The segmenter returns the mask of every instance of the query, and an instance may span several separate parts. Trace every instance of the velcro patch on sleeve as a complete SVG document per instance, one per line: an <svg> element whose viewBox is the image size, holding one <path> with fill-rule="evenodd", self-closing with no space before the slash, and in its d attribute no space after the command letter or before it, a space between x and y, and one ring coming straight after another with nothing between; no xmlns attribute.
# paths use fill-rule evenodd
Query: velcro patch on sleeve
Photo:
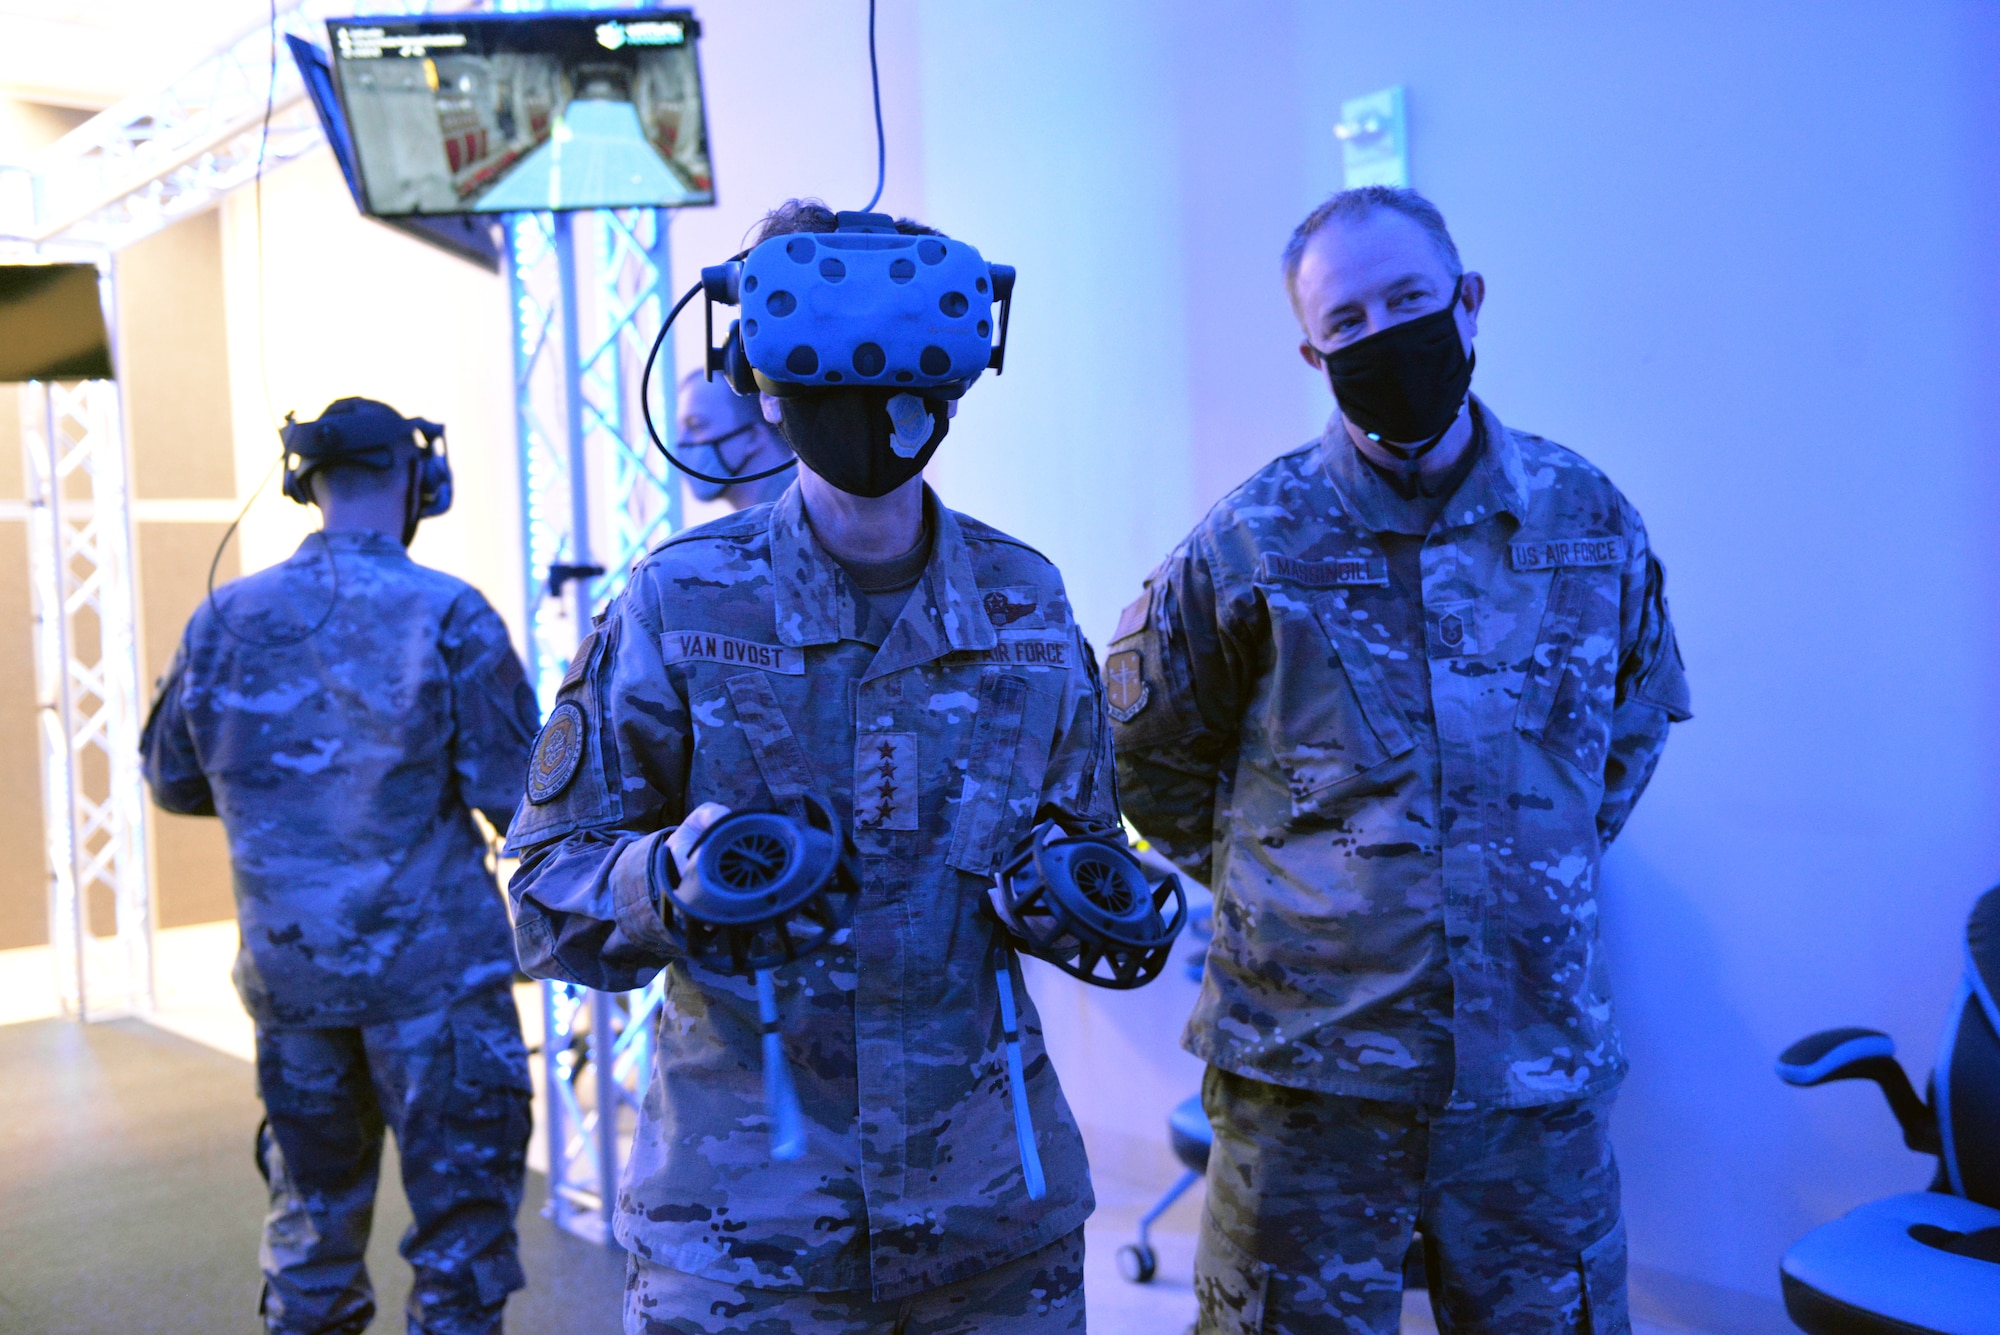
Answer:
<svg viewBox="0 0 2000 1335"><path fill-rule="evenodd" d="M1510 547L1512 568L1519 573L1559 567L1595 567L1623 565L1628 551L1623 536L1584 538L1568 538L1512 543Z"/></svg>
<svg viewBox="0 0 2000 1335"><path fill-rule="evenodd" d="M1138 598L1124 608L1121 613L1112 637L1112 642L1115 643L1137 633L1145 627L1150 611L1152 591L1149 586Z"/></svg>
<svg viewBox="0 0 2000 1335"><path fill-rule="evenodd" d="M1128 650L1112 653L1106 662L1104 684L1107 713L1120 724L1128 722L1142 711L1150 701L1150 688L1144 678L1142 654Z"/></svg>
<svg viewBox="0 0 2000 1335"><path fill-rule="evenodd" d="M1389 581L1386 558L1380 556L1360 555L1313 561L1302 560L1275 553L1265 553L1259 561L1259 580L1267 582L1285 582L1316 588L1359 586L1387 586Z"/></svg>
<svg viewBox="0 0 2000 1335"><path fill-rule="evenodd" d="M660 637L664 662L709 661L733 667L750 667L786 675L803 675L805 667L803 650L793 647L770 645L703 631L667 631Z"/></svg>
<svg viewBox="0 0 2000 1335"><path fill-rule="evenodd" d="M563 700L558 702L539 734L534 746L525 785L528 801L537 805L544 804L561 795L575 777L586 745L586 721L582 709L572 700Z"/></svg>

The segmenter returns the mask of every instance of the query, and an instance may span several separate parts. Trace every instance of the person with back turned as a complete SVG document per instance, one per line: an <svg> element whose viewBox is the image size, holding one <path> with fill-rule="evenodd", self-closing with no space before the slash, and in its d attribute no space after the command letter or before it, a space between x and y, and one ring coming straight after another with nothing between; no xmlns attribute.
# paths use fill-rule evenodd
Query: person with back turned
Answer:
<svg viewBox="0 0 2000 1335"><path fill-rule="evenodd" d="M394 1132L413 1222L400 1245L415 1274L406 1317L411 1335L497 1333L506 1296L523 1285L514 1222L523 1187L532 1087L511 988L515 966L506 916L472 812L504 831L518 802L538 710L502 621L473 587L411 561L405 549L419 522L450 505L450 476L440 428L364 398L334 402L317 422L286 427L286 494L319 507L325 523L284 563L225 585L194 615L159 692L141 744L154 800L174 813L220 816L228 837L241 933L234 981L256 1026L257 1086L266 1110L255 1151L271 1197L264 1229L262 1319L272 1333L361 1332L376 1310L364 1261L385 1126Z"/></svg>
<svg viewBox="0 0 2000 1335"><path fill-rule="evenodd" d="M1419 1228L1440 1331L1625 1333L1625 1239L1607 1117L1625 1067L1599 930L1599 862L1652 776L1671 722L1688 718L1688 694L1656 559L1636 509L1595 467L1560 445L1507 427L1469 390L1484 278L1466 270L1435 206L1409 190L1369 187L1336 194L1298 226L1283 259L1306 362L1328 377L1339 408L1321 439L1275 460L1218 504L1154 574L1115 632L1105 668L1125 812L1141 832L1216 890L1215 937L1184 1045L1209 1064L1202 1095L1215 1133L1196 1267L1201 1332L1397 1331L1404 1255Z"/></svg>

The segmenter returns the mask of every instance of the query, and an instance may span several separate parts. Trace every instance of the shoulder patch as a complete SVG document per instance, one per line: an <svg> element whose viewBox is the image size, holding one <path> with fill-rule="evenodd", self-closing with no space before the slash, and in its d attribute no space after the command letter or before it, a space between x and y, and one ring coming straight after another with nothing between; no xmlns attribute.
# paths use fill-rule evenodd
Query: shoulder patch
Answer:
<svg viewBox="0 0 2000 1335"><path fill-rule="evenodd" d="M578 770L585 747L585 718L581 707L571 700L562 700L557 703L535 742L526 780L526 794L530 802L539 805L549 802L566 790Z"/></svg>
<svg viewBox="0 0 2000 1335"><path fill-rule="evenodd" d="M1137 598L1123 609L1111 638L1115 643L1137 633L1145 627L1150 611L1152 596L1150 584Z"/></svg>
<svg viewBox="0 0 2000 1335"><path fill-rule="evenodd" d="M1592 567L1622 565L1626 558L1626 543L1622 536L1553 539L1540 541L1510 543L1512 568L1518 573L1557 567Z"/></svg>
<svg viewBox="0 0 2000 1335"><path fill-rule="evenodd" d="M1106 661L1104 680L1107 713L1118 723L1127 723L1144 709L1150 701L1150 688L1143 675L1143 658L1137 650L1113 652Z"/></svg>
<svg viewBox="0 0 2000 1335"><path fill-rule="evenodd" d="M787 675L804 675L804 653L800 648L766 644L703 631L670 631L660 636L664 662L709 661L734 667L750 667Z"/></svg>
<svg viewBox="0 0 2000 1335"><path fill-rule="evenodd" d="M1258 578L1264 581L1281 581L1317 588L1348 586L1388 586L1387 558L1368 555L1341 557L1325 560L1307 561L1267 552L1260 558Z"/></svg>

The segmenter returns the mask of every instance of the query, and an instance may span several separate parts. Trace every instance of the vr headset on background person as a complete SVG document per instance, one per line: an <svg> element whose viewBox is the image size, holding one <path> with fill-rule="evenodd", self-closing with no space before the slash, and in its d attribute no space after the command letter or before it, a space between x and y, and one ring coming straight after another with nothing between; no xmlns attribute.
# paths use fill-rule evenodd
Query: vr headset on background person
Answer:
<svg viewBox="0 0 2000 1335"><path fill-rule="evenodd" d="M440 516L450 509L454 493L444 425L421 418L404 418L385 403L351 396L329 404L318 420L301 424L289 412L280 434L285 453L282 494L302 506L313 503L309 482L313 473L327 466L355 466L384 471L396 465L398 445L412 446L418 454L415 521Z"/></svg>

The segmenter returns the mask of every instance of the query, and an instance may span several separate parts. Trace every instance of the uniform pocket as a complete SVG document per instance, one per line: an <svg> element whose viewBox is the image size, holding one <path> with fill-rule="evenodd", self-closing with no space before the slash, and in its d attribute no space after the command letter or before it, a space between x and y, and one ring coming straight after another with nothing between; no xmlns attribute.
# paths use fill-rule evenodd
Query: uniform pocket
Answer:
<svg viewBox="0 0 2000 1335"><path fill-rule="evenodd" d="M1272 619L1276 639L1270 708L1272 751L1286 777L1294 818L1323 813L1346 798L1378 790L1391 780L1382 767L1414 750L1414 738L1378 666L1368 640L1357 627L1343 592L1323 594L1312 602L1311 625L1275 613Z"/></svg>
<svg viewBox="0 0 2000 1335"><path fill-rule="evenodd" d="M1625 1227L1621 1217L1604 1236L1581 1251L1581 1267L1585 1305L1584 1335L1630 1335L1630 1323L1627 1296L1627 1243Z"/></svg>
<svg viewBox="0 0 2000 1335"><path fill-rule="evenodd" d="M1559 569L1553 577L1536 643L1524 677L1516 717L1516 728L1593 780L1601 782L1609 747L1618 655L1618 586L1615 573L1592 568Z"/></svg>
<svg viewBox="0 0 2000 1335"><path fill-rule="evenodd" d="M1194 1269L1198 1319L1196 1329L1199 1335L1259 1335L1263 1327L1267 1292L1272 1266L1256 1260L1223 1235L1204 1211L1197 1243Z"/></svg>
<svg viewBox="0 0 2000 1335"><path fill-rule="evenodd" d="M450 1020L454 1088L457 1106L468 1118L502 1117L513 1111L515 1099L525 1100L532 1094L528 1057L511 994L500 992L459 1006Z"/></svg>

